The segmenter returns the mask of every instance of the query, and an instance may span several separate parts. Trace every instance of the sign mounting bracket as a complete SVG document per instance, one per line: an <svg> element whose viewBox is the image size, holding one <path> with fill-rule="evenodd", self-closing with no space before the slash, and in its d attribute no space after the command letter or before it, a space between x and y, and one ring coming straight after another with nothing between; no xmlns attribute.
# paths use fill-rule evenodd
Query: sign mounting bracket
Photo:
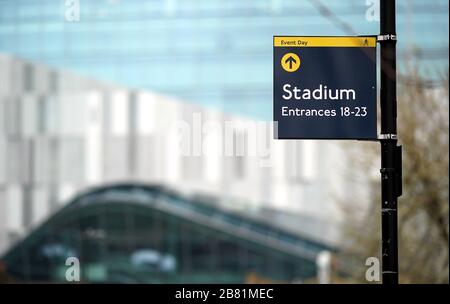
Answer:
<svg viewBox="0 0 450 304"><path fill-rule="evenodd" d="M384 35L378 35L377 38L377 42L392 41L397 41L397 35L395 34L388 34Z"/></svg>

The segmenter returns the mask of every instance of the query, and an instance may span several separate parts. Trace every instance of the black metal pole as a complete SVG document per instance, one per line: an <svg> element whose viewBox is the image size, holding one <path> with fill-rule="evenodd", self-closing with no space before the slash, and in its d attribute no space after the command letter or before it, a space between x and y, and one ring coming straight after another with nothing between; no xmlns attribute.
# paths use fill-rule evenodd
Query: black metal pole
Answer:
<svg viewBox="0 0 450 304"><path fill-rule="evenodd" d="M397 92L396 85L396 13L395 0L380 0L380 21L381 69L381 85L380 94L381 116L381 133L380 137L381 149L381 175L382 207L382 276L383 284L398 284L398 270L397 207L397 199L401 194L401 176L399 182L399 177L401 173L401 149L397 145L397 103L396 96Z"/></svg>

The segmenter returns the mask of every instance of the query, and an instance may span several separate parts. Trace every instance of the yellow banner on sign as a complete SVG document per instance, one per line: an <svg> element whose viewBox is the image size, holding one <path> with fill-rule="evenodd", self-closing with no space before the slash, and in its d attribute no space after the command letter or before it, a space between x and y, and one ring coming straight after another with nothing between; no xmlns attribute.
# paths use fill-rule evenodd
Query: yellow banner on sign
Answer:
<svg viewBox="0 0 450 304"><path fill-rule="evenodd" d="M368 37L319 37L285 36L274 36L274 46L277 47L376 47L377 42L376 37L366 36Z"/></svg>

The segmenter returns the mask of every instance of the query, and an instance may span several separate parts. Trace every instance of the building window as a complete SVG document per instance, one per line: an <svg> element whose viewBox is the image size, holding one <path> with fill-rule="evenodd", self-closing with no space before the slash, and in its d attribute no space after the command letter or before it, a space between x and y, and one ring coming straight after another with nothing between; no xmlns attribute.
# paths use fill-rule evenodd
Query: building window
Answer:
<svg viewBox="0 0 450 304"><path fill-rule="evenodd" d="M55 71L50 71L49 76L49 92L54 93L58 91L58 85L59 87L58 78L58 73Z"/></svg>
<svg viewBox="0 0 450 304"><path fill-rule="evenodd" d="M24 84L23 88L25 92L30 92L34 90L34 71L33 67L29 64L25 64L24 66L23 75L23 84Z"/></svg>
<svg viewBox="0 0 450 304"><path fill-rule="evenodd" d="M297 182L301 181L302 177L302 165L301 167L302 162L301 143L291 141L286 143L285 171L287 179L293 182Z"/></svg>
<svg viewBox="0 0 450 304"><path fill-rule="evenodd" d="M44 96L40 96L38 100L38 120L37 126L38 124L38 128L37 132L40 134L43 134L47 132L47 116L48 110L47 101L45 97Z"/></svg>
<svg viewBox="0 0 450 304"><path fill-rule="evenodd" d="M244 179L247 173L246 170L246 164L247 144L248 140L247 139L247 134L243 133L236 132L233 136L234 152L234 174L235 178L240 179Z"/></svg>

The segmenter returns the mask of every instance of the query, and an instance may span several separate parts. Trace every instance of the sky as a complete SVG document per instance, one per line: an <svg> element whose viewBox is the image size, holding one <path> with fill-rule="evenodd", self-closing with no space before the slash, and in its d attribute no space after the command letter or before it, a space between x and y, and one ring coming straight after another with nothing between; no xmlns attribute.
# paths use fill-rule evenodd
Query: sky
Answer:
<svg viewBox="0 0 450 304"><path fill-rule="evenodd" d="M300 1L288 0L231 1L167 0L140 1L136 0L100 0L96 1L80 0L0 0L0 52L5 53L64 70L69 70L96 79L138 89L144 89L177 97L186 101L221 110L270 120L272 105L273 46L272 41L274 35L378 35L379 29L377 0L352 0L334 1L304 0ZM398 0L397 4L398 18L398 52L400 73L406 73L408 67L417 68L432 81L436 80L435 71L448 69L448 0Z"/></svg>

